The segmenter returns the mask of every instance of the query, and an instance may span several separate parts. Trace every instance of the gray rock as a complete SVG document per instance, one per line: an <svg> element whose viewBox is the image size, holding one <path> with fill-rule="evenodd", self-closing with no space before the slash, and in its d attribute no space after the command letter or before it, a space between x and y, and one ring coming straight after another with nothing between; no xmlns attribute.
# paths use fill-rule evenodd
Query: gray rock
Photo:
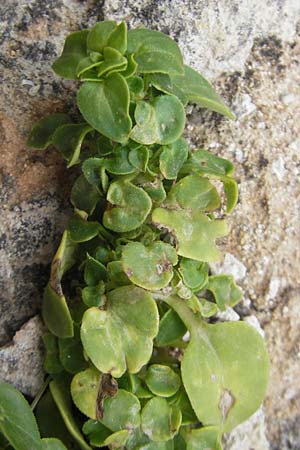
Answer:
<svg viewBox="0 0 300 450"><path fill-rule="evenodd" d="M0 348L0 379L12 384L25 394L34 397L42 384L44 375L43 368L43 346L41 338L44 328L40 318L36 315L26 323L14 336L12 343Z"/></svg>

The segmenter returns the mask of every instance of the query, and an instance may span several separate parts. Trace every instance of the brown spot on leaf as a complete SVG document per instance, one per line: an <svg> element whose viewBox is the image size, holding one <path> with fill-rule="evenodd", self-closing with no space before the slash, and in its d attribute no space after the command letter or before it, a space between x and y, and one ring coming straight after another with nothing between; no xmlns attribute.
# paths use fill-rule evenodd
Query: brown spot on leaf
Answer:
<svg viewBox="0 0 300 450"><path fill-rule="evenodd" d="M101 420L103 418L104 412L103 404L105 399L110 397L114 397L117 394L118 390L118 386L117 381L113 378L111 374L102 374L96 402L96 416L97 420Z"/></svg>

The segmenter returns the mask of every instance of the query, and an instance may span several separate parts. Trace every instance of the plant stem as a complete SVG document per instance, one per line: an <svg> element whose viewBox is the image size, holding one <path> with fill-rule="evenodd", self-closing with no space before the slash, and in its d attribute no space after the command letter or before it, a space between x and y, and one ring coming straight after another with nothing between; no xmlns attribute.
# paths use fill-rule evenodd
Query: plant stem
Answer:
<svg viewBox="0 0 300 450"><path fill-rule="evenodd" d="M52 377L48 376L42 385L34 399L31 404L31 408L33 412L34 410L37 405L39 401L43 395L49 384L51 380L51 378Z"/></svg>

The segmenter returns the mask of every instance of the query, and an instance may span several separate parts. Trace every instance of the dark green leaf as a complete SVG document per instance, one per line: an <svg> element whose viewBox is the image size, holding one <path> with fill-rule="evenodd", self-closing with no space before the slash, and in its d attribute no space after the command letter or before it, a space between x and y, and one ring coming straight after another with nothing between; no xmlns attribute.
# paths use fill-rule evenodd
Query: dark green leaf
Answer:
<svg viewBox="0 0 300 450"><path fill-rule="evenodd" d="M66 39L63 50L62 54L54 63L52 67L55 73L65 78L75 80L77 76L76 70L80 60L87 56L87 37L90 31L86 30L82 30L77 32L71 33Z"/></svg>
<svg viewBox="0 0 300 450"><path fill-rule="evenodd" d="M180 264L179 271L186 286L192 290L197 291L203 288L206 284L208 280L208 265L205 263L185 258L181 258Z"/></svg>
<svg viewBox="0 0 300 450"><path fill-rule="evenodd" d="M142 147L132 149L129 154L128 157L130 164L140 171L145 172L148 164L149 158L149 150L144 146L140 146Z"/></svg>
<svg viewBox="0 0 300 450"><path fill-rule="evenodd" d="M87 45L90 50L97 52L102 53L104 49L108 44L108 41L113 31L116 30L117 26L116 22L107 20L98 23L91 29L88 35L87 41Z"/></svg>
<svg viewBox="0 0 300 450"><path fill-rule="evenodd" d="M127 26L125 22L121 22L111 33L108 39L107 44L108 47L111 47L117 50L122 54L126 53L127 47Z"/></svg>
<svg viewBox="0 0 300 450"><path fill-rule="evenodd" d="M82 85L78 93L77 100L80 111L87 122L94 128L105 136L122 143L127 141L131 129L132 123L129 114L129 91L128 86L124 78L119 73L113 73L104 80L98 83L87 82Z"/></svg>
<svg viewBox="0 0 300 450"><path fill-rule="evenodd" d="M82 165L82 170L84 175L86 179L90 184L100 188L101 183L100 174L100 170L103 165L103 158L90 158L86 160L85 160Z"/></svg>
<svg viewBox="0 0 300 450"><path fill-rule="evenodd" d="M193 153L192 154L184 165L184 173L195 172L204 175L204 174L213 175L217 177L228 176L232 176L234 171L234 167L232 163L225 159L216 156L206 150L200 149Z"/></svg>
<svg viewBox="0 0 300 450"><path fill-rule="evenodd" d="M139 227L145 220L151 210L152 203L150 198L144 190L126 181L118 181L111 184L108 190L107 196L107 200L110 204L104 214L103 219L103 223L105 227L116 232L125 232L133 230Z"/></svg>
<svg viewBox="0 0 300 450"><path fill-rule="evenodd" d="M77 324L74 328L74 336L70 338L59 338L59 354L60 360L63 366L66 371L72 374L76 373L84 369L87 365L85 358L84 360L83 350L80 338L80 330Z"/></svg>
<svg viewBox="0 0 300 450"><path fill-rule="evenodd" d="M93 130L91 127L84 123L80 124L67 124L60 127L56 130L52 137L52 142L58 149L64 157L68 162L68 168L79 162L80 153L82 144L86 134Z"/></svg>
<svg viewBox="0 0 300 450"><path fill-rule="evenodd" d="M104 305L106 301L106 297L104 294L103 290L103 286L101 284L97 286L89 286L85 287L82 291L82 297L83 301L87 306L92 307L92 306L99 307Z"/></svg>
<svg viewBox="0 0 300 450"><path fill-rule="evenodd" d="M38 428L36 423L35 418L29 405L21 393L20 393L12 386L7 383L0 382L0 430L14 448L20 450L27 450L29 449L42 450L42 445Z"/></svg>
<svg viewBox="0 0 300 450"><path fill-rule="evenodd" d="M142 28L139 28L128 31L128 54L133 53L138 66L138 71L142 73L153 73L157 72L166 73L183 73L183 63L181 53L176 43L171 38L160 32Z"/></svg>
<svg viewBox="0 0 300 450"><path fill-rule="evenodd" d="M76 243L85 242L93 238L98 235L100 228L100 223L93 221L88 221L76 215L74 215L68 222L67 230L71 239Z"/></svg>
<svg viewBox="0 0 300 450"><path fill-rule="evenodd" d="M104 50L103 55L104 59L97 67L97 73L100 78L107 74L126 70L127 66L127 59L119 52L113 48L107 47Z"/></svg>
<svg viewBox="0 0 300 450"><path fill-rule="evenodd" d="M175 343L183 337L187 330L184 324L176 312L172 309L169 309L164 315L160 321L159 330L158 334L155 340L155 344L157 347L171 345Z"/></svg>
<svg viewBox="0 0 300 450"><path fill-rule="evenodd" d="M105 169L109 172L116 175L124 175L134 173L136 169L129 161L129 156L130 148L126 146L120 146L118 145L110 155L103 159L103 163L102 164Z"/></svg>
<svg viewBox="0 0 300 450"><path fill-rule="evenodd" d="M42 440L42 449L45 450L67 450L67 449L60 440L59 440L55 438L45 438L43 439Z"/></svg>
<svg viewBox="0 0 300 450"><path fill-rule="evenodd" d="M52 136L57 128L70 122L70 119L68 115L61 113L55 113L46 116L39 120L33 127L28 138L27 143L28 146L39 149L44 149L49 146L52 142Z"/></svg>
<svg viewBox="0 0 300 450"><path fill-rule="evenodd" d="M188 156L188 146L186 141L182 138L179 139L168 146L164 146L161 154L159 160L160 170L163 175L166 179L176 179L179 171L186 160Z"/></svg>
<svg viewBox="0 0 300 450"><path fill-rule="evenodd" d="M84 276L85 283L90 286L94 286L98 285L100 281L105 280L106 280L107 276L107 271L105 266L99 261L98 261L92 257L88 254L87 255L87 260L85 265Z"/></svg>
<svg viewBox="0 0 300 450"><path fill-rule="evenodd" d="M58 342L57 338L53 334L49 333L43 335L43 341L46 351L46 355L44 364L44 368L47 373L51 374L55 374L59 373L63 371L63 367L60 361L59 357Z"/></svg>
<svg viewBox="0 0 300 450"><path fill-rule="evenodd" d="M71 195L71 202L73 206L79 210L84 211L89 215L92 214L100 198L98 190L87 181L85 177L81 174L76 180L72 188Z"/></svg>
<svg viewBox="0 0 300 450"><path fill-rule="evenodd" d="M103 425L103 424L96 420L89 419L89 420L85 422L82 429L84 434L86 434L88 437L91 445L96 446L102 446L104 443L106 438L110 435L111 435L111 430L110 430Z"/></svg>

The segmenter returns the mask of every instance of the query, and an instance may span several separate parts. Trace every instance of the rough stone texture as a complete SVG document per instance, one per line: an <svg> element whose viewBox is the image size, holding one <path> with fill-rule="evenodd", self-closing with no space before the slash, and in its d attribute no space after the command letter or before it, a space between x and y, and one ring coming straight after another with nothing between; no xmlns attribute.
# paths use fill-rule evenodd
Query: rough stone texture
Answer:
<svg viewBox="0 0 300 450"><path fill-rule="evenodd" d="M0 248L2 277L1 296L0 342L7 343L21 324L37 312L51 257L68 214L68 178L60 158L50 150L42 154L26 150L25 139L34 120L49 112L74 110L74 84L61 80L52 73L50 64L61 49L64 37L67 33L92 24L104 18L126 19L132 25L142 24L168 33L178 40L187 61L208 76L235 111L238 121L231 122L215 114L190 107L186 133L193 147L205 146L215 153L233 160L237 167L236 174L240 190L239 204L230 219L231 235L222 244L225 251L233 256L224 264L236 271L236 259L248 272L239 281L246 296L236 312L253 324L258 321L263 327L271 356L271 380L264 408L265 418L260 412L228 439L227 448L233 450L275 450L300 449L300 334L297 322L300 313L299 298L300 189L299 132L300 115L299 68L300 42L300 4L298 0L271 0L264 2L257 0L161 0L104 0L100 1L52 0L7 0L0 5L0 23L2 109L1 118L2 154L1 167L2 227ZM31 381L24 376L22 389L29 393ZM8 362L13 350L5 353Z"/></svg>
<svg viewBox="0 0 300 450"><path fill-rule="evenodd" d="M0 350L0 363L1 367L0 376L0 380L8 382L13 384L24 393L32 397L36 395L43 381L44 374L43 369L43 347L41 339L41 335L44 330L44 326L39 316L35 316L28 321L15 335L12 342L8 346L3 346Z"/></svg>

